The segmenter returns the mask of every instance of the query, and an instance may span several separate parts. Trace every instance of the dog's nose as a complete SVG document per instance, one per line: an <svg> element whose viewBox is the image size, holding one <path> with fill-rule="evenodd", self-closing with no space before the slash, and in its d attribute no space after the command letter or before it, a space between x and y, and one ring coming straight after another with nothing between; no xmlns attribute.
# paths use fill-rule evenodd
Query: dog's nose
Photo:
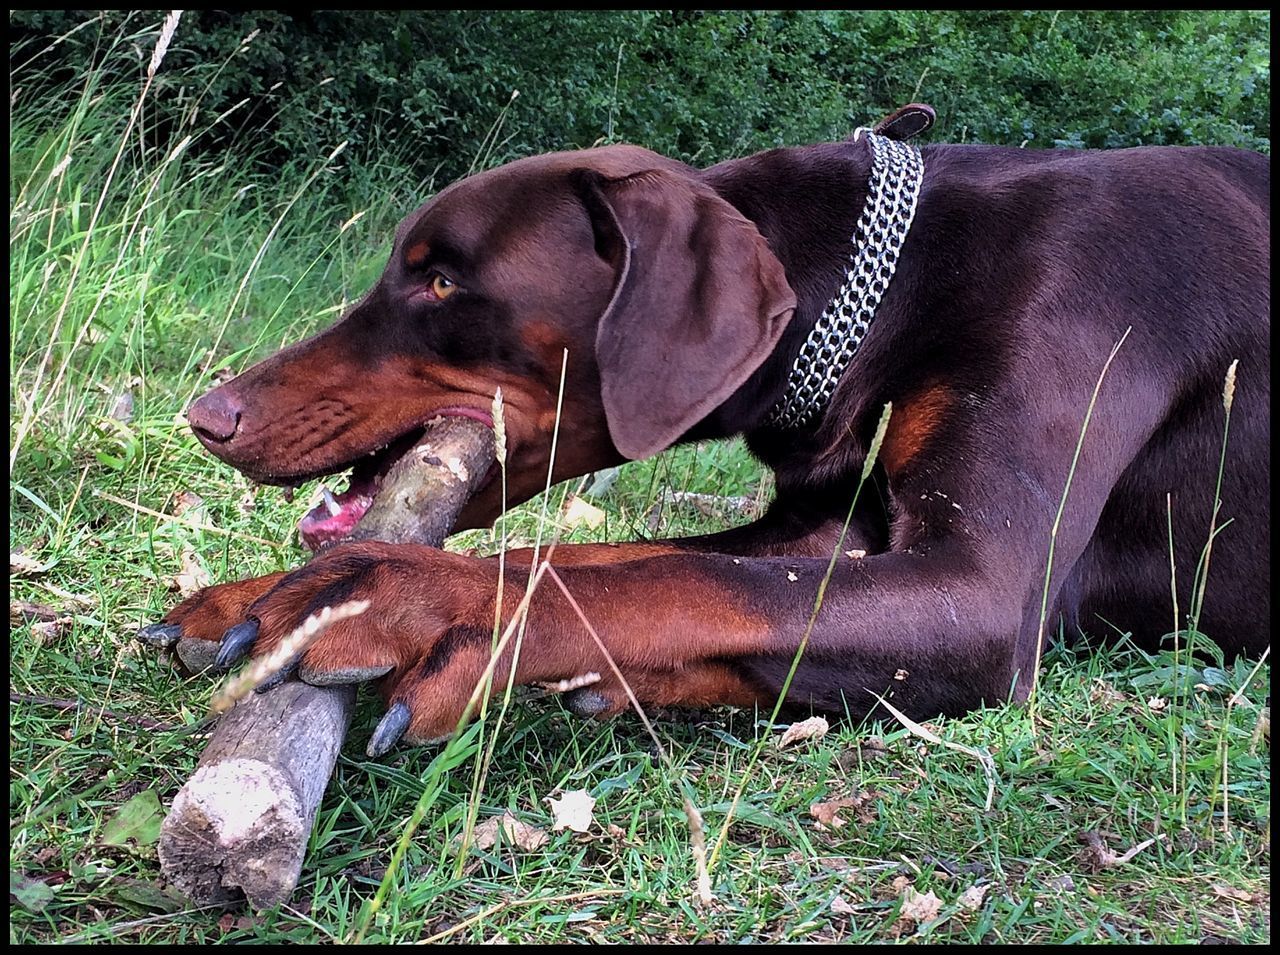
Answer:
<svg viewBox="0 0 1280 955"><path fill-rule="evenodd" d="M187 413L188 422L199 438L217 442L225 442L234 436L241 417L242 407L238 399L225 388L216 388L200 398L191 405Z"/></svg>

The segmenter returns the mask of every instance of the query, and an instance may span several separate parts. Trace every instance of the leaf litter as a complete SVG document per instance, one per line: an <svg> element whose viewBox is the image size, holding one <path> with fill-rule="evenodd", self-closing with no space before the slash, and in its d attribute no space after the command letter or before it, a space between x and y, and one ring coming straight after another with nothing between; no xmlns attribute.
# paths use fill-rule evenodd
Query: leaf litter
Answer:
<svg viewBox="0 0 1280 955"><path fill-rule="evenodd" d="M586 790L575 790L563 793L560 798L546 797L545 801L550 804L553 818L552 830L559 831L567 828L579 833L588 833L593 820L592 811L596 801Z"/></svg>
<svg viewBox="0 0 1280 955"><path fill-rule="evenodd" d="M777 747L781 749L798 742L809 740L819 741L829 730L829 724L827 720L819 715L805 720L791 724L778 741Z"/></svg>
<svg viewBox="0 0 1280 955"><path fill-rule="evenodd" d="M819 830L832 830L842 828L851 817L861 824L869 824L875 820L876 814L873 802L878 794L873 790L867 790L855 796L837 798L832 800L814 802L809 808L810 816L816 820Z"/></svg>
<svg viewBox="0 0 1280 955"><path fill-rule="evenodd" d="M490 817L476 827L473 833L473 845L480 850L488 850L496 844L501 836L503 842L522 851L535 851L543 846L550 840L545 830L523 822L507 810L502 815Z"/></svg>

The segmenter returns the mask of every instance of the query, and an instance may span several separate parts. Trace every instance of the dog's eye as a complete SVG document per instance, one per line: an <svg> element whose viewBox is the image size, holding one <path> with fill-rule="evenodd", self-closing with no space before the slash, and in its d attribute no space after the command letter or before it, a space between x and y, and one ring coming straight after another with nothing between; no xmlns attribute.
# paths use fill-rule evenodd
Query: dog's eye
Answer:
<svg viewBox="0 0 1280 955"><path fill-rule="evenodd" d="M454 293L457 289L457 285L453 282L437 272L433 277L430 288L433 295L440 300L444 300Z"/></svg>

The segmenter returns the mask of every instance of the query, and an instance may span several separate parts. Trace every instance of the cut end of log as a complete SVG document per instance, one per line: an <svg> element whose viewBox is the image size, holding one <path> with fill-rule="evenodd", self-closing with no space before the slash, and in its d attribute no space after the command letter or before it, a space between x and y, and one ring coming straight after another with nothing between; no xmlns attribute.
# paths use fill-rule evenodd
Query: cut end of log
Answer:
<svg viewBox="0 0 1280 955"><path fill-rule="evenodd" d="M288 778L279 770L257 759L232 759L201 767L180 791L162 827L159 849L162 870L175 887L198 904L244 898L256 908L265 908L286 901L298 880L311 821L306 817Z"/></svg>

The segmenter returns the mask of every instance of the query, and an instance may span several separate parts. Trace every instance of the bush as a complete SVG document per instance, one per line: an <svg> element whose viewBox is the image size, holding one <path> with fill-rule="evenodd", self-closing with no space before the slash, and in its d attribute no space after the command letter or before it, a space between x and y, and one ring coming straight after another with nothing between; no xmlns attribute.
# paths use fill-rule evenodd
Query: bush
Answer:
<svg viewBox="0 0 1280 955"><path fill-rule="evenodd" d="M499 11L243 13L207 10L186 13L157 82L158 123L179 123L185 109L234 113L207 150L251 136L258 161L277 166L326 153L344 139L354 166L391 162L445 182L475 168L535 152L625 139L687 160L706 163L776 145L839 137L912 99L933 103L941 116L934 139L1051 147L1110 147L1156 143L1237 145L1269 152L1269 13L1244 11L728 11ZM96 62L119 73L119 60L106 57L107 39L139 33L130 81L146 70L158 14L17 11L10 14L16 109L37 103L52 117L71 104L39 101Z"/></svg>

